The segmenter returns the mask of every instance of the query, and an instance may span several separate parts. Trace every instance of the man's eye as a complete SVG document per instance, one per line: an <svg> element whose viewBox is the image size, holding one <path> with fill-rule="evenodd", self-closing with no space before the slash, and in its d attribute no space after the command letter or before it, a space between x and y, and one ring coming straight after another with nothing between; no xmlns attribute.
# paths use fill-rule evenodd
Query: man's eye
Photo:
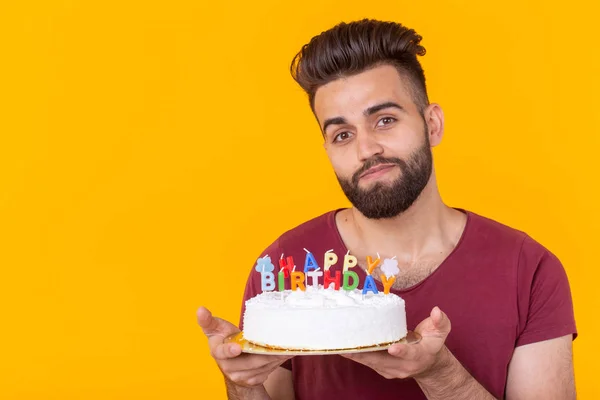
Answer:
<svg viewBox="0 0 600 400"><path fill-rule="evenodd" d="M351 133L349 132L341 132L334 137L333 141L336 142L340 142L346 140L350 137Z"/></svg>
<svg viewBox="0 0 600 400"><path fill-rule="evenodd" d="M379 121L377 125L379 126L383 126L388 125L391 123L396 121L396 119L392 117L385 117L380 120Z"/></svg>

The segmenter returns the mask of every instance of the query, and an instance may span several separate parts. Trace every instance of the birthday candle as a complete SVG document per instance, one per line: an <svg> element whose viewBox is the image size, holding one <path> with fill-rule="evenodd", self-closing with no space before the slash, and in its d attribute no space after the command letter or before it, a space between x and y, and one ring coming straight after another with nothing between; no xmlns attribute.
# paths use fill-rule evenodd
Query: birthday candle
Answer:
<svg viewBox="0 0 600 400"><path fill-rule="evenodd" d="M338 260L338 256L331 250L330 250L325 253L324 260L324 271L328 271L330 267L336 264Z"/></svg>
<svg viewBox="0 0 600 400"><path fill-rule="evenodd" d="M295 266L294 261L292 256L288 256L285 260L282 257L279 261L280 266L280 270L284 272L284 277L288 278L290 276L289 274L293 271Z"/></svg>
<svg viewBox="0 0 600 400"><path fill-rule="evenodd" d="M333 283L334 285L335 290L339 290L341 278L340 271L336 271L334 276L336 277L332 278L332 276L331 278L330 271L325 271L324 276L324 285L323 285L326 289L329 288L330 284Z"/></svg>
<svg viewBox="0 0 600 400"><path fill-rule="evenodd" d="M267 291L271 291L275 289L275 282L273 270L274 270L274 266L271 261L270 256L267 255L257 260L257 264L255 268L261 275L261 289L263 292Z"/></svg>
<svg viewBox="0 0 600 400"><path fill-rule="evenodd" d="M368 271L367 272L368 275L371 275L374 269L376 268L380 261L380 260L379 256L374 262L371 257L372 256L367 256Z"/></svg>
<svg viewBox="0 0 600 400"><path fill-rule="evenodd" d="M382 278L382 282L384 285L384 293L389 293L389 290L396 278L395 277L400 271L398 267L398 262L395 256L391 259L387 258L383 260L383 264L380 268L381 272L383 273L382 277L385 276L386 280ZM386 289L386 284L389 286Z"/></svg>
<svg viewBox="0 0 600 400"><path fill-rule="evenodd" d="M381 274L381 280L383 284L384 288L384 294L389 294L390 290L390 289L395 281L396 277L395 276L391 276L389 279L385 274Z"/></svg>
<svg viewBox="0 0 600 400"><path fill-rule="evenodd" d="M306 279L306 285L308 285L308 279L310 278L312 279L311 284L312 287L317 288L318 286L318 278L322 276L323 276L323 272L321 270L317 269L317 270L310 271L305 273Z"/></svg>
<svg viewBox="0 0 600 400"><path fill-rule="evenodd" d="M278 274L278 291L283 292L285 289L285 281L284 279L285 275L283 271L281 269Z"/></svg>
<svg viewBox="0 0 600 400"><path fill-rule="evenodd" d="M367 275L364 284L362 292L363 295L367 294L367 292L372 291L375 295L379 293L374 279L371 275Z"/></svg>
<svg viewBox="0 0 600 400"><path fill-rule="evenodd" d="M304 267L304 271L305 273L313 270L317 270L319 267L316 260L311 252L306 249L303 250L305 250L307 254L306 255Z"/></svg>
<svg viewBox="0 0 600 400"><path fill-rule="evenodd" d="M343 272L347 272L350 268L354 268L357 264L357 259L356 257L349 254L349 251L348 254L345 255L344 260L343 268Z"/></svg>
<svg viewBox="0 0 600 400"><path fill-rule="evenodd" d="M291 290L293 291L299 288L301 291L305 291L304 278L304 273L300 271L296 271L291 273L290 282L291 286Z"/></svg>
<svg viewBox="0 0 600 400"><path fill-rule="evenodd" d="M261 289L263 292L267 291L271 291L275 289L275 277L273 273L274 272L265 272L261 274Z"/></svg>
<svg viewBox="0 0 600 400"><path fill-rule="evenodd" d="M343 289L349 291L347 290L352 290L356 289L359 283L359 278L357 273L353 271L347 271L343 273ZM353 282L352 284L349 283L351 277Z"/></svg>

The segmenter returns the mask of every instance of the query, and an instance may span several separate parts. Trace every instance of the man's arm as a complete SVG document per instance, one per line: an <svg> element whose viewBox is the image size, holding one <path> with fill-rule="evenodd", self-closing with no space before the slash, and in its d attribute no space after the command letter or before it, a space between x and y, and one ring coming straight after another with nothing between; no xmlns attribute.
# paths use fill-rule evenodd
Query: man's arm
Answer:
<svg viewBox="0 0 600 400"><path fill-rule="evenodd" d="M246 387L238 385L233 382L226 377L225 379L226 385L226 391L228 400L273 400L268 394L265 389L263 385L252 387Z"/></svg>
<svg viewBox="0 0 600 400"><path fill-rule="evenodd" d="M506 400L575 400L576 396L572 358L572 334L558 338L517 347L514 352L509 367L506 392ZM493 398L462 366L452 355L445 347L440 355L440 361L424 378L414 377L429 400L446 399L462 399L485 400Z"/></svg>
<svg viewBox="0 0 600 400"><path fill-rule="evenodd" d="M444 346L440 352L438 360L431 369L421 376L418 375L414 377L428 400L457 400L461 399L478 400L495 400L495 398L476 380L470 374L445 346Z"/></svg>
<svg viewBox="0 0 600 400"><path fill-rule="evenodd" d="M429 400L490 400L495 399L481 384L477 382L444 345L445 340L451 329L451 324L448 318L439 308L435 307L428 318L420 323L414 330L423 337L418 344L394 344L386 351L357 354L344 354L343 356L370 367L387 379L405 379L411 377L415 379Z"/></svg>
<svg viewBox="0 0 600 400"><path fill-rule="evenodd" d="M506 394L506 400L527 400L531 399L564 400L576 400L572 354L572 335L567 335L562 337L517 347L514 352L509 367Z"/></svg>
<svg viewBox="0 0 600 400"><path fill-rule="evenodd" d="M236 343L225 343L225 338L240 331L236 326L224 320L214 317L205 307L199 307L197 314L198 322L207 338L211 354L224 376L226 385L228 398L232 400L272 400L265 389L264 385L270 374L279 369L279 366L292 357L284 356L253 354L242 354L241 346Z"/></svg>
<svg viewBox="0 0 600 400"><path fill-rule="evenodd" d="M265 382L264 386L269 395L272 400L295 400L292 375L291 371L283 367L280 367L271 373Z"/></svg>

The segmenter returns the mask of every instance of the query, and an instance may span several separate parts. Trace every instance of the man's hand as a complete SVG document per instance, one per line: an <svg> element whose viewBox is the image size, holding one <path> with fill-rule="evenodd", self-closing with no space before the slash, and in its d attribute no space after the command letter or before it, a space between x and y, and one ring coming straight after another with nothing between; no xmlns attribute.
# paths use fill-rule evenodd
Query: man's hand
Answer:
<svg viewBox="0 0 600 400"><path fill-rule="evenodd" d="M233 334L240 332L236 326L226 321L219 318L213 317L209 310L201 306L197 312L197 316L198 322L207 337L212 357L213 357L229 383L245 387L253 387L262 385L272 371L278 368L281 364L293 356L254 355L256 354L242 354L240 345L233 343L225 344L224 339Z"/></svg>
<svg viewBox="0 0 600 400"><path fill-rule="evenodd" d="M447 362L449 353L444 345L446 338L450 332L451 326L449 319L439 308L435 307L428 318L422 321L414 330L423 337L418 344L393 344L386 353L382 351L369 353L345 354L343 356L365 365L371 368L387 379L398 378L402 379L412 377L417 378L429 375L444 366Z"/></svg>

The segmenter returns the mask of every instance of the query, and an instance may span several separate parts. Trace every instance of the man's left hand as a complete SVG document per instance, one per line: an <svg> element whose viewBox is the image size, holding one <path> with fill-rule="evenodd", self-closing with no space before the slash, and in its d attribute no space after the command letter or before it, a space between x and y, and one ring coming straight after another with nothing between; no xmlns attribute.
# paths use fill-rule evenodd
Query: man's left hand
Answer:
<svg viewBox="0 0 600 400"><path fill-rule="evenodd" d="M394 344L386 351L368 353L342 354L347 358L368 366L387 379L403 379L411 377L416 378L427 375L442 368L448 361L448 351L444 344L451 329L451 324L446 314L441 311L438 307L434 307L429 317L421 322L414 330L423 337L418 344Z"/></svg>

